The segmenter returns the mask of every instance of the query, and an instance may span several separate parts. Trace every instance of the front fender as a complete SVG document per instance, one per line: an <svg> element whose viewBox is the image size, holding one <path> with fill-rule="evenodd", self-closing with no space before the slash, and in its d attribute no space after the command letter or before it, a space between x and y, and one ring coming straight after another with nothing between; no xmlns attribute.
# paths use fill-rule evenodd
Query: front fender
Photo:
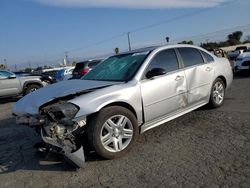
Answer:
<svg viewBox="0 0 250 188"><path fill-rule="evenodd" d="M143 114L140 89L139 85L135 84L131 84L127 83L128 84L116 85L99 90L80 96L69 101L70 102L80 107L80 109L76 115L76 119L77 118L81 116L86 116L95 113L99 111L106 106L109 105L113 103L125 103L129 105L133 108L136 113L136 114L139 126L143 121L143 117L142 112Z"/></svg>

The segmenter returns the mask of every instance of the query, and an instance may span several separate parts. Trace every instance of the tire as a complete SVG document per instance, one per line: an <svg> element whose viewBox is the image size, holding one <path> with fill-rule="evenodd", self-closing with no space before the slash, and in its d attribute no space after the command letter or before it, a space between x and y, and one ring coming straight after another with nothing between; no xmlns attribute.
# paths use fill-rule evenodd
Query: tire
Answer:
<svg viewBox="0 0 250 188"><path fill-rule="evenodd" d="M24 94L26 95L30 93L39 89L40 87L41 89L41 86L34 84L29 85L27 86Z"/></svg>
<svg viewBox="0 0 250 188"><path fill-rule="evenodd" d="M111 106L103 109L90 119L87 131L88 141L91 146L96 152L97 154L106 159L111 159L118 158L125 155L131 148L138 137L139 133L139 129L136 117L131 111L123 107L119 106ZM121 122L121 124L118 123Z"/></svg>
<svg viewBox="0 0 250 188"><path fill-rule="evenodd" d="M218 108L223 105L224 100L225 96L225 85L224 81L220 78L217 78L213 83L211 90L210 100L209 105L213 108Z"/></svg>

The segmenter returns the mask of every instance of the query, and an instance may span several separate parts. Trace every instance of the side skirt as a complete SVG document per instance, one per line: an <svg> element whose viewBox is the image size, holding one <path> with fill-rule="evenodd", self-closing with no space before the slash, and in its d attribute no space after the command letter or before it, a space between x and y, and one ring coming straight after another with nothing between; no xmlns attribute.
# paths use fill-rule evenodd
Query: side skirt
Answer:
<svg viewBox="0 0 250 188"><path fill-rule="evenodd" d="M207 104L209 102L205 101L203 101L199 103L188 108L184 110L180 110L174 113L167 116L165 116L156 120L150 121L152 122L145 123L145 124L141 126L140 131L141 134L149 130L158 126L174 119L181 116L194 110L198 108Z"/></svg>

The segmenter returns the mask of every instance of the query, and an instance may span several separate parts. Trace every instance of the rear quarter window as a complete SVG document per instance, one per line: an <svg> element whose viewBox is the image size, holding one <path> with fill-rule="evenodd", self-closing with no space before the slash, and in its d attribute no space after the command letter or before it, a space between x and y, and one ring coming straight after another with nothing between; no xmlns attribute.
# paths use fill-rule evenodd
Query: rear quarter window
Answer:
<svg viewBox="0 0 250 188"><path fill-rule="evenodd" d="M203 64L204 62L203 58L201 54L198 49L192 48L178 48L178 50L180 54L183 61L185 67L190 67L196 65Z"/></svg>
<svg viewBox="0 0 250 188"><path fill-rule="evenodd" d="M203 51L200 51L202 54L204 58L207 63L214 62L214 58L210 55L207 53Z"/></svg>

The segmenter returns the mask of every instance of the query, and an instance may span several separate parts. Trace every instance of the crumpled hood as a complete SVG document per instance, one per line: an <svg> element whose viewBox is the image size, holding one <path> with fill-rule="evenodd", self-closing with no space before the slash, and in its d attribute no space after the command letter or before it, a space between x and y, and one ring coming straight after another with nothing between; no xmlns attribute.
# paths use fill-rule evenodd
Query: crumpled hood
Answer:
<svg viewBox="0 0 250 188"><path fill-rule="evenodd" d="M55 99L73 94L76 94L80 92L84 92L86 90L103 87L113 85L117 83L117 82L96 81L86 80L67 80L69 81L64 81L59 83L53 84L46 87L40 89L27 95L18 101L13 108L13 113L20 116L23 115L31 114L33 115L38 114L39 108L41 106Z"/></svg>

